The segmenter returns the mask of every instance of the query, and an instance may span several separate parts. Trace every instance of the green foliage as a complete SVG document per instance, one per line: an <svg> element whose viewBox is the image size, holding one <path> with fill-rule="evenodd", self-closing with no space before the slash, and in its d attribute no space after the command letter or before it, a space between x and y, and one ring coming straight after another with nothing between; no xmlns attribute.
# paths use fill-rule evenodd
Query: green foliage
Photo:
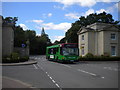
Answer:
<svg viewBox="0 0 120 90"><path fill-rule="evenodd" d="M26 44L25 32L20 26L16 26L14 29L14 47L21 47L23 45L21 44Z"/></svg>
<svg viewBox="0 0 120 90"><path fill-rule="evenodd" d="M54 43L55 44L59 44L60 42L56 40Z"/></svg>
<svg viewBox="0 0 120 90"><path fill-rule="evenodd" d="M20 58L18 53L13 52L11 55L11 59L14 60L19 60L19 58Z"/></svg>
<svg viewBox="0 0 120 90"><path fill-rule="evenodd" d="M84 57L81 56L80 55L78 60L81 61L120 61L120 57L114 57L102 56L94 56L91 54L87 54L87 56L82 56Z"/></svg>
<svg viewBox="0 0 120 90"><path fill-rule="evenodd" d="M13 63L24 62L29 60L29 57L27 56L20 57L20 55L18 53L14 52L9 56L4 56L2 59L2 63Z"/></svg>
<svg viewBox="0 0 120 90"><path fill-rule="evenodd" d="M80 20L77 20L74 24L73 22L71 28L67 31L65 35L64 42L68 41L66 42L70 43L78 43L78 37L77 33L81 27L89 25L97 22L106 23L115 24L115 25L119 23L119 21L114 21L114 20L111 14L106 14L108 13L104 12L99 14L94 13L87 16L87 17L82 16L78 19Z"/></svg>
<svg viewBox="0 0 120 90"><path fill-rule="evenodd" d="M3 19L3 22L6 23L11 23L16 24L16 21L18 21L18 17L13 17L15 18L11 17L5 17L7 18Z"/></svg>
<svg viewBox="0 0 120 90"><path fill-rule="evenodd" d="M22 57L20 58L20 62L24 62L29 60L29 57L27 56Z"/></svg>
<svg viewBox="0 0 120 90"><path fill-rule="evenodd" d="M10 63L11 61L11 60L10 56L5 56L3 57L2 58L2 63Z"/></svg>
<svg viewBox="0 0 120 90"><path fill-rule="evenodd" d="M4 56L2 59L2 63L18 63L20 58L18 53L13 52L13 54L12 52L10 56Z"/></svg>
<svg viewBox="0 0 120 90"><path fill-rule="evenodd" d="M41 36L36 36L36 32L33 30L28 30L24 31L22 27L18 26L13 25L15 26L13 27L14 29L14 47L22 47L22 44L25 44L27 48L28 43L27 42L29 41L30 54L45 54L46 48L47 46L51 45L51 42L48 35L45 33L44 28L42 28ZM18 21L18 18L16 17L12 18L14 17L5 17L7 18L3 19L3 24L6 23L11 23L16 24L16 21Z"/></svg>
<svg viewBox="0 0 120 90"><path fill-rule="evenodd" d="M91 53L88 53L83 57L88 58L93 58L95 56Z"/></svg>

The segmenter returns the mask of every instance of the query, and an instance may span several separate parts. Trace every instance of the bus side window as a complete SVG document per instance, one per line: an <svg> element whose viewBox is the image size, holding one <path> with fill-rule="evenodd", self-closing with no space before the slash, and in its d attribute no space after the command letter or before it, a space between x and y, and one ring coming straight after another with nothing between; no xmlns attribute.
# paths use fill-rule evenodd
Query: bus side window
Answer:
<svg viewBox="0 0 120 90"><path fill-rule="evenodd" d="M48 49L48 54L51 54L51 49Z"/></svg>
<svg viewBox="0 0 120 90"><path fill-rule="evenodd" d="M56 54L56 48L53 49L53 54Z"/></svg>
<svg viewBox="0 0 120 90"><path fill-rule="evenodd" d="M51 54L54 54L54 50L55 49L51 48Z"/></svg>
<svg viewBox="0 0 120 90"><path fill-rule="evenodd" d="M56 51L56 53L60 51L58 51L59 48L57 46Z"/></svg>
<svg viewBox="0 0 120 90"><path fill-rule="evenodd" d="M60 49L60 54L63 55L62 48L61 46Z"/></svg>

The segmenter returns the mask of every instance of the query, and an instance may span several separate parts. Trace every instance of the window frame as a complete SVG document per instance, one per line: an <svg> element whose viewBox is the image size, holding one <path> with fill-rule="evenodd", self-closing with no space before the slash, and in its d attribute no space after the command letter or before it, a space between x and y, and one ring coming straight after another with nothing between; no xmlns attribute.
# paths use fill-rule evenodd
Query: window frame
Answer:
<svg viewBox="0 0 120 90"><path fill-rule="evenodd" d="M111 47L111 56L116 56L116 46L112 46ZM114 47L114 51L113 52L113 47ZM114 53L114 54L113 55L113 53Z"/></svg>
<svg viewBox="0 0 120 90"><path fill-rule="evenodd" d="M84 55L85 54L85 50L84 45L81 50L81 55Z"/></svg>
<svg viewBox="0 0 120 90"><path fill-rule="evenodd" d="M116 34L115 33L111 33L111 40L116 40ZM113 35L115 35L113 36ZM114 38L113 38L114 37Z"/></svg>
<svg viewBox="0 0 120 90"><path fill-rule="evenodd" d="M82 41L86 40L84 39L84 35L81 36Z"/></svg>

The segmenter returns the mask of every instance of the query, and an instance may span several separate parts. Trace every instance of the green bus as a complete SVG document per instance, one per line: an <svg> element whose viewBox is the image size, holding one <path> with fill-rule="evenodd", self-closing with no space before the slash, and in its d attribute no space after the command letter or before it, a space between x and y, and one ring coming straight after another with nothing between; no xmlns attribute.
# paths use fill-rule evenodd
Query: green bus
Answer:
<svg viewBox="0 0 120 90"><path fill-rule="evenodd" d="M79 55L78 54L78 44L76 43L65 43L61 44L49 46L46 48L46 59L60 62L77 62L78 60Z"/></svg>

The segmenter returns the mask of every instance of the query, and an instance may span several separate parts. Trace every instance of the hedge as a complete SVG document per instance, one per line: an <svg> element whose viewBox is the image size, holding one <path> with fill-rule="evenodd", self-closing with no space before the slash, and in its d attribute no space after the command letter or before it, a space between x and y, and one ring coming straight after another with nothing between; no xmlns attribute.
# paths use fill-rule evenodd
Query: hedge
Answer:
<svg viewBox="0 0 120 90"><path fill-rule="evenodd" d="M103 56L105 55L99 56L95 56L90 53L86 54L86 55L82 57L82 56L79 57L79 61L120 61L120 57L110 57L109 55L105 56L107 55Z"/></svg>
<svg viewBox="0 0 120 90"><path fill-rule="evenodd" d="M24 62L29 60L29 57L27 56L19 57L21 56L17 53L13 53L9 56L4 56L2 59L2 63L15 63Z"/></svg>

